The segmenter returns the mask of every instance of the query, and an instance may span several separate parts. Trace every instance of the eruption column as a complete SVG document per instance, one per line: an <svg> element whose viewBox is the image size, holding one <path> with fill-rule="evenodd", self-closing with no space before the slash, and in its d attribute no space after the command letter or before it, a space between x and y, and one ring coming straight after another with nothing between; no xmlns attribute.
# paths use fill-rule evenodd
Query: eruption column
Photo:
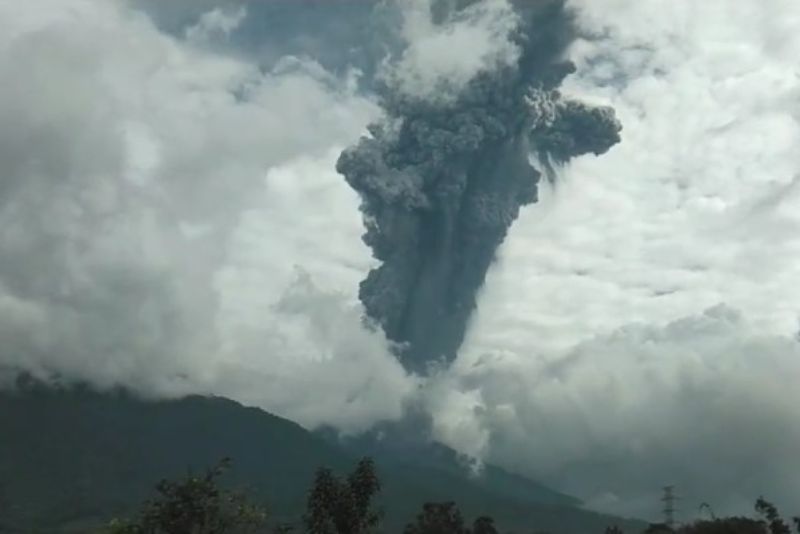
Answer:
<svg viewBox="0 0 800 534"><path fill-rule="evenodd" d="M602 154L620 140L621 127L610 108L594 107L562 97L557 88L575 65L560 59L572 33L571 18L560 1L525 1L516 6L520 24L513 38L520 51L516 64L481 72L450 98L426 98L410 95L390 84L381 92L385 118L369 127L370 135L342 153L336 168L360 195L366 231L363 238L381 264L360 284L360 297L370 318L380 324L390 339L399 343L398 355L409 370L425 373L430 362L453 360L463 340L469 319L476 305L476 296L499 247L522 206L537 201L537 184L544 173L551 177L553 165L587 153Z"/></svg>

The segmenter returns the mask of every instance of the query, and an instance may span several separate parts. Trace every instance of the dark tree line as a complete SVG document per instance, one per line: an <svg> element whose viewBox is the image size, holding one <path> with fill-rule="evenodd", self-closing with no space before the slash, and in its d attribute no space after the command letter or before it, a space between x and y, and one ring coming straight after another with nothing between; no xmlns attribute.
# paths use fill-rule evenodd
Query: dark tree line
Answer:
<svg viewBox="0 0 800 534"><path fill-rule="evenodd" d="M477 518L471 528L466 527L462 515L454 502L447 502L443 503L427 503L423 505L423 510L418 515L415 522L406 526L403 534L498 534L492 518L484 516Z"/></svg>
<svg viewBox="0 0 800 534"><path fill-rule="evenodd" d="M337 478L330 469L322 468L317 471L308 499L307 513L304 519L305 526L308 534L367 534L380 523L381 514L373 508L372 500L381 489L373 461L365 457L358 464L355 470L346 478Z"/></svg>
<svg viewBox="0 0 800 534"><path fill-rule="evenodd" d="M156 485L156 497L144 503L138 513L132 519L112 521L105 534L315 534L372 534L380 532L382 515L373 502L382 488L372 459L363 458L349 475L340 477L324 467L317 471L307 497L307 507L301 526L267 526L268 516L263 506L253 503L243 494L221 488L219 479L231 465L227 459L201 475L190 475L178 481L163 480ZM793 534L791 524L782 518L775 506L761 497L754 504L760 519L741 517L715 518L698 521L673 529L664 524L652 524L643 534ZM414 520L405 527L402 534L499 534L492 518L481 516L469 526L454 502L425 503ZM604 534L625 534L617 526L609 526ZM791 519L796 533L800 534L800 516Z"/></svg>
<svg viewBox="0 0 800 534"><path fill-rule="evenodd" d="M249 501L243 494L221 489L219 485L219 479L230 467L230 460L224 459L216 466L208 470L202 476L190 475L179 481L162 480L156 486L157 497L144 503L137 516L129 520L114 520L108 529L109 534L247 534L260 532L267 518L264 508Z"/></svg>
<svg viewBox="0 0 800 534"><path fill-rule="evenodd" d="M793 534L792 529L787 522L783 519L774 505L760 496L755 503L755 510L760 518L737 517L717 518L712 515L711 519L698 521L673 529L663 524L652 524L645 534L789 534ZM800 517L794 517L793 521L797 534L800 534ZM607 530L605 534L623 534L618 529L614 531ZM705 502L703 507L710 509Z"/></svg>

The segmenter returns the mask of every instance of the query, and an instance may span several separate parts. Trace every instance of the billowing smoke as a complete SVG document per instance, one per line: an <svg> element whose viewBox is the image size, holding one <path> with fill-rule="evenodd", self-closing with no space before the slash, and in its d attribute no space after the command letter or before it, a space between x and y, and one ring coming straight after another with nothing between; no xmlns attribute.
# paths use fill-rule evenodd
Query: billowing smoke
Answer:
<svg viewBox="0 0 800 534"><path fill-rule="evenodd" d="M571 19L562 1L537 1L514 7L504 2L421 4L432 12L432 41L449 39L457 46L460 33L481 30L507 33L494 50L475 63L466 58L450 75L432 79L412 72L416 50L407 51L394 70L387 73L381 96L385 117L369 127L370 135L342 153L336 168L361 196L366 232L363 238L381 264L360 284L360 297L369 316L381 325L389 338L402 345L401 356L407 368L423 372L432 361L453 359L462 342L478 293L497 250L522 207L537 201L537 182L555 166L585 153L602 154L618 141L621 128L611 108L593 107L561 96L557 88L575 66L562 58L567 36L571 35Z"/></svg>
<svg viewBox="0 0 800 534"><path fill-rule="evenodd" d="M103 389L121 385L146 395L169 396L195 392L228 396L312 426L325 422L353 430L399 414L403 397L413 386L378 332L365 331L355 287L372 262L359 238L358 197L332 168L342 148L354 142L380 109L356 89L357 75L343 66L335 71L305 56L255 63L240 49L242 32L259 24L260 9L285 10L276 24L302 18L307 9L292 0L277 2L42 0L32 4L0 2L0 210L0 388L8 386L19 371L59 383L86 382ZM324 199L325 209L309 209L316 199ZM339 41L321 32L319 42ZM309 30L298 22L295 36Z"/></svg>
<svg viewBox="0 0 800 534"><path fill-rule="evenodd" d="M560 173L558 187L540 186L540 205L523 211L490 270L458 359L449 369L452 379L430 394L438 437L448 443L578 496L593 508L661 520L661 486L674 483L680 496L678 520L696 520L700 503L709 502L717 514L752 514L754 499L762 493L788 514L797 509L800 436L800 393L789 382L800 376L797 312L800 308L800 194L796 148L800 142L800 83L795 66L800 49L800 2L742 0L733 11L728 0L678 4L655 0L573 0L582 30L569 54L579 68L561 87L565 94L599 97L613 106L625 128L624 141L603 157L578 158Z"/></svg>
<svg viewBox="0 0 800 534"><path fill-rule="evenodd" d="M568 0L576 21L553 1L373 0L40 0L0 4L0 388L9 369L63 382L86 381L101 389L121 385L152 395L218 393L290 418L310 428L326 424L354 433L400 416L414 401L433 421L434 437L455 448L559 488L602 510L657 519L660 485L673 483L683 497L681 519L692 520L700 502L710 502L718 514L752 512L752 500L762 493L790 513L799 491L800 396L791 381L800 375L797 312L800 308L800 193L796 149L800 145L799 2L791 0L717 0L669 3L664 0ZM452 355L469 316L468 334L454 365L423 380L407 376L378 329L364 329L357 284L377 265L361 293L370 313L397 340L410 342L411 365L419 369L435 354ZM572 155L606 147L615 135L611 114L556 95L555 91L611 104L625 127L625 140L601 158L579 157L559 172L558 188L541 179ZM337 156L382 115L371 136L341 159L351 186L334 170ZM359 240L364 226L358 205L363 202L373 252ZM493 255L497 255L473 313L474 294ZM523 210L503 241L519 207L540 197L536 208Z"/></svg>

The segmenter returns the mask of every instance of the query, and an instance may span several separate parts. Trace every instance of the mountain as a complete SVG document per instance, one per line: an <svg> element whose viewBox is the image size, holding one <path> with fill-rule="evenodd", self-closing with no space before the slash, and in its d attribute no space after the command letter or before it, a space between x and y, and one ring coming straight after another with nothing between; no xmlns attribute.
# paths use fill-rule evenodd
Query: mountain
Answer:
<svg viewBox="0 0 800 534"><path fill-rule="evenodd" d="M542 504L578 507L582 504L579 499L556 491L529 479L509 472L490 464L477 465L471 460L442 444L424 438L428 433L418 429L430 428L430 422L427 416L412 416L398 423L392 422L380 423L368 432L354 436L341 436L333 430L325 429L315 432L334 445L342 447L352 455L359 457L368 456L376 460L384 469L401 473L413 469L423 469L428 473L434 473L442 477L455 477L468 486L474 484L499 496L504 496L509 499Z"/></svg>
<svg viewBox="0 0 800 534"><path fill-rule="evenodd" d="M247 489L255 499L268 504L272 518L296 523L302 515L307 490L317 467L327 466L342 474L352 468L360 452L373 452L384 487L380 504L385 512L386 532L398 532L419 510L423 502L455 500L468 519L488 513L503 527L526 533L535 529L561 533L600 532L610 523L638 527L642 524L585 511L575 505L576 501L528 480L490 467L487 476L474 477L458 466L456 453L442 447L405 453L373 446L343 446L309 432L289 420L221 398L191 397L177 400L145 401L124 392L97 393L85 388L58 390L37 386L0 394L0 532L85 532L115 516L128 514L150 495L157 480L183 475L189 470L199 471L228 456L233 459L233 469L226 477L226 485Z"/></svg>

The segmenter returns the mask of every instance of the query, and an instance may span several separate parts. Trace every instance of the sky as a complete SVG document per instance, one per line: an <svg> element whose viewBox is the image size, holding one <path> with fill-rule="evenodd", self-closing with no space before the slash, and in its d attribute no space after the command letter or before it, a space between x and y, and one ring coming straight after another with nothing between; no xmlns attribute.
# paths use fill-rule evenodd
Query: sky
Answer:
<svg viewBox="0 0 800 534"><path fill-rule="evenodd" d="M483 70L513 61L513 12L504 0L486 0L484 8L444 25L433 24L426 0L379 4L222 0L38 0L34 3L0 0L0 294L0 384L22 369L47 380L86 380L102 388L124 385L152 398L196 392L224 395L295 420L310 428L325 424L352 433L400 416L409 402L425 406L434 419L434 437L468 455L508 467L584 499L593 509L658 518L660 486L674 483L683 496L681 517L691 519L705 500L719 513L749 511L760 494L788 507L800 491L800 391L800 288L800 176L794 149L800 141L800 4L792 0L570 0L580 32L568 51L578 68L561 90L571 97L614 107L623 126L622 142L602 157L584 156L560 169L555 184L541 187L539 203L523 209L491 268L464 346L453 365L426 378L406 374L380 330L364 323L357 284L376 263L363 243L359 199L334 169L336 158L382 114L370 80L389 79L416 95L434 99L439 80L455 88Z"/></svg>

